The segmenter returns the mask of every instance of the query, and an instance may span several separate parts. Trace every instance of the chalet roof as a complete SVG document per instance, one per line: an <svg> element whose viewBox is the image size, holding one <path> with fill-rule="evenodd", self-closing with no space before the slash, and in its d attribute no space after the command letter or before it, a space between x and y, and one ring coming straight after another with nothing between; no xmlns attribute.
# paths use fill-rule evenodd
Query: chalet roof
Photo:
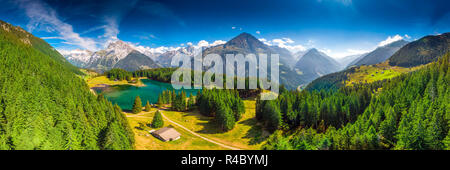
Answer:
<svg viewBox="0 0 450 170"><path fill-rule="evenodd" d="M169 141L178 139L178 138L182 135L173 128L167 127L163 127L165 128L162 128L153 132L152 134L164 141Z"/></svg>

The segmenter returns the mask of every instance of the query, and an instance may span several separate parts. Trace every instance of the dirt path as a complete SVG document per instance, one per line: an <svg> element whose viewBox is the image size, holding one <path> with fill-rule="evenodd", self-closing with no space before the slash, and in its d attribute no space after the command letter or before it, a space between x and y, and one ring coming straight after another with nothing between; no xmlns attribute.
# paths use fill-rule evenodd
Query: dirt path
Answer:
<svg viewBox="0 0 450 170"><path fill-rule="evenodd" d="M161 110L159 110L159 111L164 119L165 119L171 123L175 125L196 136L211 143L213 143L222 147L233 150L241 150L241 149L227 145L220 143L208 138L204 137L197 133L192 131L185 127L171 120L167 117L165 116ZM141 115L149 112L145 112L134 115L125 115L128 117L134 117L149 118L146 116L141 116Z"/></svg>

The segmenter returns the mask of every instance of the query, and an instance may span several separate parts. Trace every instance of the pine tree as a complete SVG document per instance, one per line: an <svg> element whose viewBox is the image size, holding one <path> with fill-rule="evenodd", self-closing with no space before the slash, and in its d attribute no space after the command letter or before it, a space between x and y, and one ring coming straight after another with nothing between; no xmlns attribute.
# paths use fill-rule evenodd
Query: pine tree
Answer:
<svg viewBox="0 0 450 170"><path fill-rule="evenodd" d="M145 106L145 111L148 112L151 110L151 106L148 100L147 101L147 102Z"/></svg>
<svg viewBox="0 0 450 170"><path fill-rule="evenodd" d="M446 139L445 137L443 141L444 147L445 150L450 150L450 133L448 133L446 137Z"/></svg>
<svg viewBox="0 0 450 170"><path fill-rule="evenodd" d="M159 110L160 109L163 107L163 103L164 103L161 95L159 95L157 102Z"/></svg>
<svg viewBox="0 0 450 170"><path fill-rule="evenodd" d="M232 110L228 107L221 101L220 100L217 104L217 106L216 121L221 129L224 131L228 131L234 128L235 123L235 119L233 115Z"/></svg>
<svg viewBox="0 0 450 170"><path fill-rule="evenodd" d="M189 109L193 109L195 105L195 99L192 93L191 92L188 100L188 107Z"/></svg>
<svg viewBox="0 0 450 170"><path fill-rule="evenodd" d="M141 112L142 110L142 104L141 100L139 96L136 96L133 106L132 111L132 113L136 113L134 114Z"/></svg>
<svg viewBox="0 0 450 170"><path fill-rule="evenodd" d="M186 111L187 103L186 99L187 99L185 91L181 91L181 102L180 107L181 111Z"/></svg>
<svg viewBox="0 0 450 170"><path fill-rule="evenodd" d="M156 111L156 112L153 118L151 125L154 128L160 128L164 126L164 122L161 114L159 111L160 110Z"/></svg>

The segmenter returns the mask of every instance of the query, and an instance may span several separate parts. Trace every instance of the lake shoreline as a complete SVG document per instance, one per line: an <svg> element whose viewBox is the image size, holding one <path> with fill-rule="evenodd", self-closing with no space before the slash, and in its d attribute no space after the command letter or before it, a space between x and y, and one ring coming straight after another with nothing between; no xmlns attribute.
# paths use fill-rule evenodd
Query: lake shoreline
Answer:
<svg viewBox="0 0 450 170"><path fill-rule="evenodd" d="M145 78L141 80L144 86L134 86L130 84L116 84L112 85L108 84L98 84L94 87L90 88L98 94L102 94L110 101L114 104L118 104L123 110L131 109L134 102L135 97L139 95L143 104L144 104L148 101L152 104L156 104L159 96L162 92L167 90L174 91L178 93L181 91L185 91L188 97L191 94L195 96L201 90L197 89L179 89L181 90L174 89L170 83L166 83L150 79Z"/></svg>

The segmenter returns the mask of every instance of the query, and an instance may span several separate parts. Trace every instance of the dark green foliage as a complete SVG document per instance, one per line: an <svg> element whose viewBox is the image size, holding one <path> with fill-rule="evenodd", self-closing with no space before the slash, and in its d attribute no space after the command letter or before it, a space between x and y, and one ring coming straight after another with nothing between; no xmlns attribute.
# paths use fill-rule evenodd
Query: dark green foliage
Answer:
<svg viewBox="0 0 450 170"><path fill-rule="evenodd" d="M133 149L134 141L134 135L119 107L113 105L100 95L96 97L92 94L84 81L73 73L79 73L53 49L46 43L23 30L0 21L0 36L0 141L0 149L31 149L81 150L86 149ZM31 43L27 43L26 36Z"/></svg>
<svg viewBox="0 0 450 170"><path fill-rule="evenodd" d="M132 113L136 113L134 114L141 112L142 110L142 104L141 100L139 96L136 96L132 109Z"/></svg>
<svg viewBox="0 0 450 170"><path fill-rule="evenodd" d="M267 128L268 129L272 131L279 129L281 126L282 121L281 118L281 114L279 108L274 101L271 100L269 101L264 102L262 109L262 112L260 112L261 116L258 116L262 118L260 119Z"/></svg>
<svg viewBox="0 0 450 170"><path fill-rule="evenodd" d="M154 80L162 82L170 82L172 73L177 69L175 68L156 68L154 69L140 70L133 72L133 76L136 77L146 77L152 80Z"/></svg>
<svg viewBox="0 0 450 170"><path fill-rule="evenodd" d="M450 81L449 66L449 55L444 55L439 61L412 73L403 74L393 79L376 82L362 86L344 87L336 91L290 92L281 94L276 102L280 108L284 123L289 125L288 134L293 134L292 137L277 134L271 137L264 148L271 149L287 148L292 149L372 149L431 150L448 149L450 115L448 111L450 94L448 87ZM257 101L257 118L261 121L266 121L263 110L268 101ZM316 124L323 121L323 125Z"/></svg>
<svg viewBox="0 0 450 170"><path fill-rule="evenodd" d="M188 107L190 110L194 108L195 106L195 98L191 92L188 100Z"/></svg>
<svg viewBox="0 0 450 170"><path fill-rule="evenodd" d="M151 124L152 128L160 128L164 126L164 122L161 114L159 111L160 110L156 111L155 115L154 116Z"/></svg>
<svg viewBox="0 0 450 170"><path fill-rule="evenodd" d="M215 120L220 128L224 131L228 131L234 128L235 122L235 118L233 115L233 113L230 107L226 106L223 102L224 101L219 100L217 104L217 109L215 117Z"/></svg>
<svg viewBox="0 0 450 170"><path fill-rule="evenodd" d="M275 101L263 101L257 100L256 111L256 118L261 121L266 125L270 125L266 122L275 122L275 120L271 120L271 118L276 118L268 115L268 111L280 110L282 121L289 127L294 128L299 126L304 127L310 127L317 128L320 122L323 120L326 127L331 126L340 127L349 122L355 121L357 117L361 113L371 100L371 93L373 89L377 89L380 85L374 84L370 86L355 86L355 88L341 88L340 90L320 91L314 91L310 92L306 91L299 92L293 91L283 91ZM273 130L280 128L280 126L276 127L270 126L269 128ZM267 103L271 103L269 107L266 107ZM272 108L276 106L276 110Z"/></svg>
<svg viewBox="0 0 450 170"><path fill-rule="evenodd" d="M336 90L344 86L342 82L347 80L348 79L347 75L355 72L355 67L354 67L342 71L325 75L314 80L306 86L305 90L311 91L318 90Z"/></svg>
<svg viewBox="0 0 450 170"><path fill-rule="evenodd" d="M132 75L133 74L125 70L117 68L115 68L103 73L111 80L117 80L121 81L122 80L126 80L131 81Z"/></svg>
<svg viewBox="0 0 450 170"><path fill-rule="evenodd" d="M187 110L186 105L187 107L186 97L186 93L183 91L181 91L181 93L177 95L176 94L175 100L173 100L172 104L172 108L177 111L185 111Z"/></svg>
<svg viewBox="0 0 450 170"><path fill-rule="evenodd" d="M157 103L158 107L158 108L162 108L164 103L162 95L160 94L158 97Z"/></svg>
<svg viewBox="0 0 450 170"><path fill-rule="evenodd" d="M198 107L201 114L207 116L214 117L220 128L225 131L231 130L234 126L235 122L239 121L242 114L245 113L245 108L244 104L242 100L239 96L239 93L235 90L211 89L212 90L203 89L196 97L196 104Z"/></svg>

